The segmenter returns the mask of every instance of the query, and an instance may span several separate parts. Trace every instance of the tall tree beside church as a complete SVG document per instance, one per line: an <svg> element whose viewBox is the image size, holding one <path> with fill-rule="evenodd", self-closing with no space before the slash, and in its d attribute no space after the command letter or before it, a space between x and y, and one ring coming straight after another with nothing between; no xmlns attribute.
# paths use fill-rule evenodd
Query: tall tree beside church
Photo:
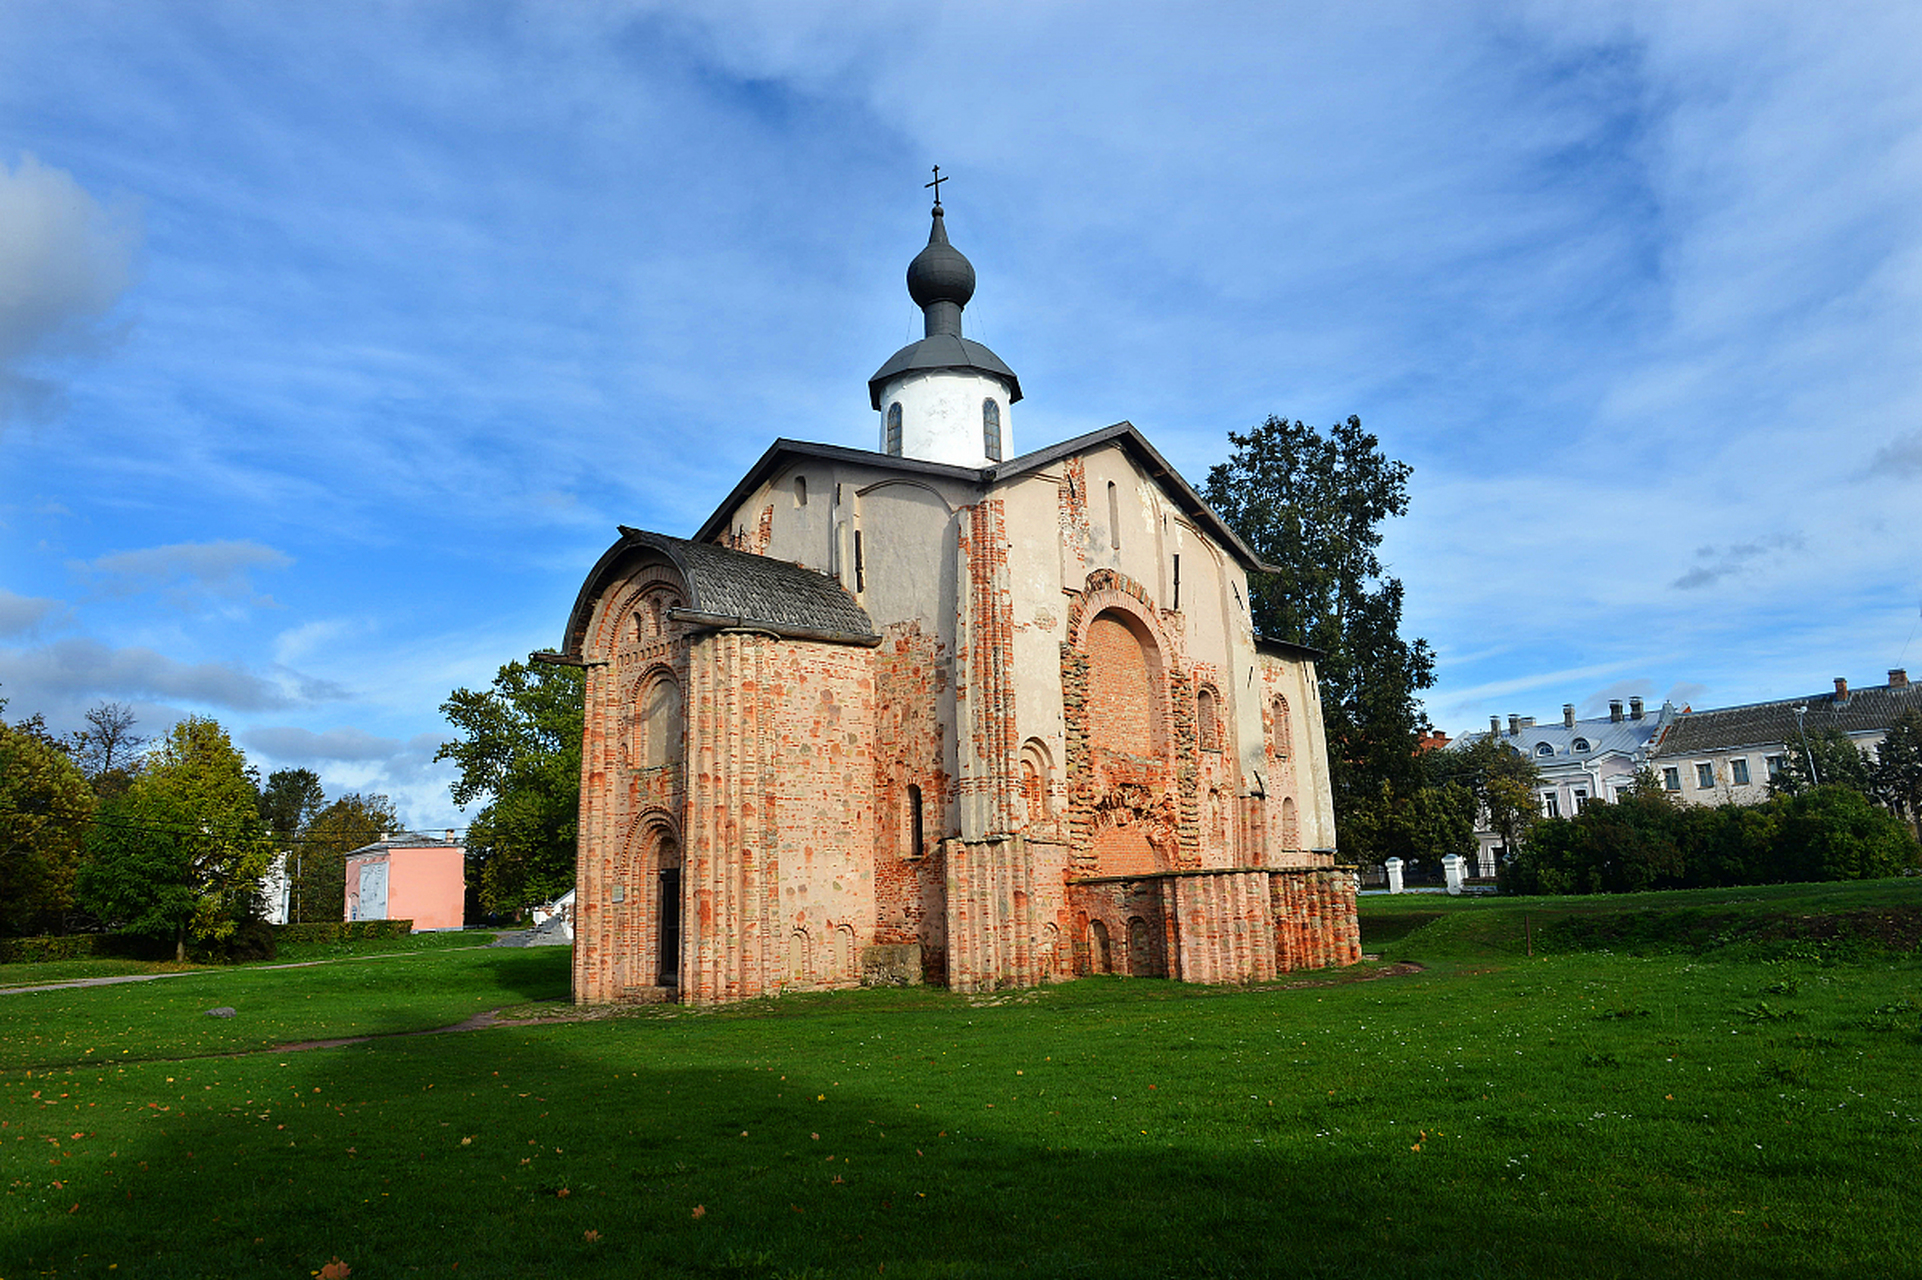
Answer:
<svg viewBox="0 0 1922 1280"><path fill-rule="evenodd" d="M484 911L511 917L528 905L552 899L574 887L585 688L579 668L514 662L501 667L490 690L456 689L440 710L463 737L440 748L435 759L452 759L461 769L452 789L453 801L464 808L480 799L486 802L470 821L467 840L470 882Z"/></svg>
<svg viewBox="0 0 1922 1280"><path fill-rule="evenodd" d="M1318 669L1339 840L1355 854L1371 843L1357 818L1364 809L1400 802L1422 786L1415 745L1428 723L1418 695L1434 683L1434 655L1425 640L1400 636L1403 584L1385 573L1378 556L1384 520L1407 513L1410 465L1389 459L1354 415L1327 431L1272 416L1248 433L1229 433L1234 456L1209 471L1203 496L1257 555L1279 571L1250 576L1251 608L1257 632L1323 650Z"/></svg>
<svg viewBox="0 0 1922 1280"><path fill-rule="evenodd" d="M173 941L176 959L185 960L187 942L225 939L252 913L275 843L259 813L256 775L218 722L191 716L177 723L149 754L144 769L123 794L102 803L86 841L90 858L78 877L78 896L97 916L122 931Z"/></svg>

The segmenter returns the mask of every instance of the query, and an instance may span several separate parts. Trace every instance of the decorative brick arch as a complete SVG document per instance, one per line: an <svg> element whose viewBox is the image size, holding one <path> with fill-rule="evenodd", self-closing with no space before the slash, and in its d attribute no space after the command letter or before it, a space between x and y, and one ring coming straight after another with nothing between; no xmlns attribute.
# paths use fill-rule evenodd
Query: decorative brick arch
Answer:
<svg viewBox="0 0 1922 1280"><path fill-rule="evenodd" d="M642 562L603 593L582 646L582 656L590 661L606 661L619 652L662 642L673 633L667 617L668 610L684 602L688 592L679 572L662 558Z"/></svg>
<svg viewBox="0 0 1922 1280"><path fill-rule="evenodd" d="M1192 748L1193 710L1176 646L1140 585L1121 573L1102 568L1087 576L1088 590L1069 605L1068 639L1062 646L1069 832L1073 864L1081 875L1147 875L1176 869L1194 862L1195 824L1192 771L1176 767ZM1130 705L1132 686L1138 687L1139 705Z"/></svg>

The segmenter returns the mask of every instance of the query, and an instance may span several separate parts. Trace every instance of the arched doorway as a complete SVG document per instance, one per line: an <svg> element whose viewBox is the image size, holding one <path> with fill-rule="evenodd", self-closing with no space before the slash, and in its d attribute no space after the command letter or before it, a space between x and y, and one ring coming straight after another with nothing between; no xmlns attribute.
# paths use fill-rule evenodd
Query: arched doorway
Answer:
<svg viewBox="0 0 1922 1280"><path fill-rule="evenodd" d="M658 881L657 913L658 929L657 985L664 988L678 988L681 951L681 861L678 841L670 832L662 831L657 845Z"/></svg>

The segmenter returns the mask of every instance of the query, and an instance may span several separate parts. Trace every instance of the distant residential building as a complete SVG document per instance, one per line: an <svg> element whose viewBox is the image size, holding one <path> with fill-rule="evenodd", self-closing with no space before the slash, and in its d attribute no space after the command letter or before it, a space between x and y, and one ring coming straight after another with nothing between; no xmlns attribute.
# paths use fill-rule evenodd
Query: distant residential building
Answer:
<svg viewBox="0 0 1922 1280"><path fill-rule="evenodd" d="M1664 788L1675 798L1689 804L1757 803L1768 798L1768 781L1780 773L1800 735L1833 729L1844 732L1858 748L1874 753L1889 727L1907 710L1922 710L1922 688L1911 684L1904 669L1890 669L1887 685L1851 690L1846 678L1835 678L1833 692L1681 714L1651 749L1649 762Z"/></svg>
<svg viewBox="0 0 1922 1280"><path fill-rule="evenodd" d="M1505 733L1501 717L1491 716L1489 732L1461 735L1450 748L1458 750L1491 737L1504 742L1533 760L1541 777L1537 792L1544 817L1573 816L1593 799L1615 800L1632 784L1636 771L1646 762L1651 743L1679 714L1666 702L1656 716L1647 715L1642 697L1632 697L1626 702L1612 700L1608 717L1577 720L1574 704L1565 704L1560 722L1538 725L1534 717L1509 715ZM1475 875L1492 878L1504 852L1500 835L1487 826L1484 814L1478 826Z"/></svg>
<svg viewBox="0 0 1922 1280"><path fill-rule="evenodd" d="M414 932L462 928L464 921L464 844L456 840L454 831L448 830L443 839L416 833L384 834L381 840L354 850L345 856L345 920L412 919Z"/></svg>

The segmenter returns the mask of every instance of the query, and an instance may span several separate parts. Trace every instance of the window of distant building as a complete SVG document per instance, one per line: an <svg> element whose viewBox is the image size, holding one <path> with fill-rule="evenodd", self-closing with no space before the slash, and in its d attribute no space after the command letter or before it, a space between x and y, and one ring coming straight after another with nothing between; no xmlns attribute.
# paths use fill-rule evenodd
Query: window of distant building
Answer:
<svg viewBox="0 0 1922 1280"><path fill-rule="evenodd" d="M1695 766L1698 789L1711 789L1714 785L1714 771L1711 763L1697 763Z"/></svg>
<svg viewBox="0 0 1922 1280"><path fill-rule="evenodd" d="M992 397L984 400L982 410L983 416L984 450L986 457L991 461L1002 461L1001 415L998 403Z"/></svg>
<svg viewBox="0 0 1922 1280"><path fill-rule="evenodd" d="M1587 739L1578 737L1572 741L1571 748L1574 752L1585 753L1591 749L1591 745Z"/></svg>
<svg viewBox="0 0 1922 1280"><path fill-rule="evenodd" d="M899 401L889 405L886 416L886 453L891 456L901 456L903 452L902 437L902 409Z"/></svg>
<svg viewBox="0 0 1922 1280"><path fill-rule="evenodd" d="M1542 742L1535 745L1535 754L1539 757L1549 757L1555 754L1553 746L1546 742Z"/></svg>
<svg viewBox="0 0 1922 1280"><path fill-rule="evenodd" d="M1785 757L1781 755L1770 755L1765 757L1765 762L1768 778L1772 781L1782 778L1785 768Z"/></svg>
<svg viewBox="0 0 1922 1280"><path fill-rule="evenodd" d="M1679 769L1672 767L1663 768L1663 781L1664 789L1671 792L1679 792L1681 788Z"/></svg>
<svg viewBox="0 0 1922 1280"><path fill-rule="evenodd" d="M1745 758L1739 758L1730 761L1731 776L1734 785L1741 786L1749 785L1750 781L1748 762Z"/></svg>
<svg viewBox="0 0 1922 1280"><path fill-rule="evenodd" d="M1542 803L1544 816L1548 818L1559 818L1559 807L1557 795L1552 792L1542 793Z"/></svg>

